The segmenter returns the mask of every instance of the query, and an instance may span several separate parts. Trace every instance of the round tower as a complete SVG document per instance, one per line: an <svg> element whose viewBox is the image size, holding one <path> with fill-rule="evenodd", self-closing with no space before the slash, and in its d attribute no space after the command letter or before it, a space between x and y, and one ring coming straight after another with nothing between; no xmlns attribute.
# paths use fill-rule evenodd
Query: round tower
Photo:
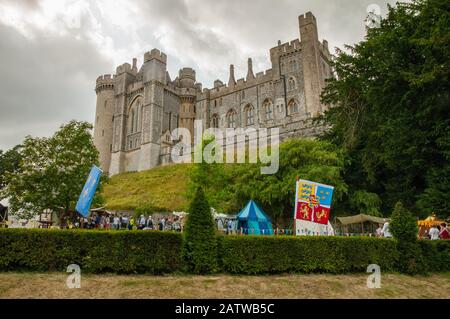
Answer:
<svg viewBox="0 0 450 319"><path fill-rule="evenodd" d="M100 76L97 80L95 89L97 94L96 113L94 123L94 144L99 152L100 167L105 173L109 171L111 159L112 145L113 140L114 108L115 95L114 86L114 79L109 75Z"/></svg>
<svg viewBox="0 0 450 319"><path fill-rule="evenodd" d="M190 131L192 142L194 137L194 123L196 115L195 112L195 103L197 90L195 87L195 71L190 68L184 68L179 71L180 95L180 110L179 127L188 129Z"/></svg>

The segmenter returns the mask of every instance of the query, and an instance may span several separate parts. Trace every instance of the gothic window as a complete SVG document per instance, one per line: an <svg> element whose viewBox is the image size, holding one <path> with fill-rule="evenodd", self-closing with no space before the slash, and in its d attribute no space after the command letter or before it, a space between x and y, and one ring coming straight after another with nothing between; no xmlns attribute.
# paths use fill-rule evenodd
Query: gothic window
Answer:
<svg viewBox="0 0 450 319"><path fill-rule="evenodd" d="M292 76L290 79L289 77L288 86L289 90L291 91L296 89L296 82L294 78Z"/></svg>
<svg viewBox="0 0 450 319"><path fill-rule="evenodd" d="M219 126L219 118L217 114L214 114L212 117L212 127L214 128L218 128Z"/></svg>
<svg viewBox="0 0 450 319"><path fill-rule="evenodd" d="M265 115L265 119L268 120L274 119L273 118L273 104L271 100L270 99L266 99L263 104L263 110Z"/></svg>
<svg viewBox="0 0 450 319"><path fill-rule="evenodd" d="M288 114L291 115L299 112L299 107L297 102L293 99L289 102L288 107Z"/></svg>
<svg viewBox="0 0 450 319"><path fill-rule="evenodd" d="M245 116L245 121L247 126L255 124L254 123L254 116L255 114L254 109L251 105L247 105L244 110Z"/></svg>
<svg viewBox="0 0 450 319"><path fill-rule="evenodd" d="M140 131L141 123L141 118L140 113L142 112L141 101L142 100L138 99L131 105L129 113L128 131L130 135L131 134L136 133Z"/></svg>
<svg viewBox="0 0 450 319"><path fill-rule="evenodd" d="M242 91L242 98L240 99L244 100L245 98L245 91Z"/></svg>
<svg viewBox="0 0 450 319"><path fill-rule="evenodd" d="M219 106L222 106L222 103L223 101L221 97L219 101Z"/></svg>
<svg viewBox="0 0 450 319"><path fill-rule="evenodd" d="M237 115L236 111L232 110L229 110L227 114L227 124L228 128L236 128L237 116Z"/></svg>

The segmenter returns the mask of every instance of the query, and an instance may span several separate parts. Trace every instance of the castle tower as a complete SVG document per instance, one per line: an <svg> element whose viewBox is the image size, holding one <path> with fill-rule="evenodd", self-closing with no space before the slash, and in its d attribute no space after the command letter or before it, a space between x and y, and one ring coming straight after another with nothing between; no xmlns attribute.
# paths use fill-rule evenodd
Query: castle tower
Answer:
<svg viewBox="0 0 450 319"><path fill-rule="evenodd" d="M184 68L179 71L180 87L181 85L180 94L180 118L179 127L188 129L190 131L192 143L194 136L194 123L196 115L195 111L196 89L194 88L196 75L194 70L190 68Z"/></svg>
<svg viewBox="0 0 450 319"><path fill-rule="evenodd" d="M94 144L99 152L100 167L105 173L109 172L111 160L111 156L113 135L113 123L115 90L114 81L109 74L97 78L95 90L97 95L96 110L94 130Z"/></svg>
<svg viewBox="0 0 450 319"><path fill-rule="evenodd" d="M322 106L320 102L320 97L323 86L323 77L321 63L320 44L318 38L318 32L316 18L311 12L308 12L304 15L299 15L299 22L302 53L302 61L304 80L304 86L307 111L312 117L322 112Z"/></svg>
<svg viewBox="0 0 450 319"><path fill-rule="evenodd" d="M167 55L156 49L154 49L144 55L144 64L142 68L143 73L144 95L144 101L142 109L143 126L142 133L142 142L140 152L139 165L138 170L140 171L156 167L160 164L161 137L162 133L164 93L164 87L167 83Z"/></svg>

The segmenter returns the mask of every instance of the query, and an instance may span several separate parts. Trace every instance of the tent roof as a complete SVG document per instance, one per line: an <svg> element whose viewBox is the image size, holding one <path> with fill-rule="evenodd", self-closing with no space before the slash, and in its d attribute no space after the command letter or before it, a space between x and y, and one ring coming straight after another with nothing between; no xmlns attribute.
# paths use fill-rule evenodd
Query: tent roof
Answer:
<svg viewBox="0 0 450 319"><path fill-rule="evenodd" d="M383 224L389 219L383 218L362 214L346 217L337 217L337 218L341 224L345 225L354 224L358 224L364 222L371 222L379 224Z"/></svg>
<svg viewBox="0 0 450 319"><path fill-rule="evenodd" d="M258 205L257 205L252 199L246 206L237 216L238 219L243 220L257 220L261 222L266 221L270 221L270 219Z"/></svg>

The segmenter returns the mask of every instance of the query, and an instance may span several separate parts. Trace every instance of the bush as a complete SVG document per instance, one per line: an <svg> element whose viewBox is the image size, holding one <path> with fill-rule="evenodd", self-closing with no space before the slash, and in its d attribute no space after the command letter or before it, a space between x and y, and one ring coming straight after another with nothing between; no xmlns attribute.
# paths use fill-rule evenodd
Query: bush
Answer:
<svg viewBox="0 0 450 319"><path fill-rule="evenodd" d="M440 241L420 240L419 243L422 253L424 263L425 267L425 271L432 272L445 272L450 270L450 241Z"/></svg>
<svg viewBox="0 0 450 319"><path fill-rule="evenodd" d="M188 210L189 215L186 223L184 240L183 245L183 259L189 271L198 274L203 274L217 271L217 246L215 234L215 226L208 201L206 199L203 190L199 187L196 192Z"/></svg>
<svg viewBox="0 0 450 319"><path fill-rule="evenodd" d="M117 231L111 232L76 230L48 230L0 229L0 271L65 271L69 264L79 264L83 272L98 273L110 272L119 273L146 273L155 274L179 272L184 269L182 259L182 235L178 233L135 231ZM222 272L236 274L322 273L352 273L365 272L369 264L378 264L383 272L398 271L398 247L397 240L391 239L349 237L291 237L219 236L217 240L217 255L210 252L209 259L219 255L217 268ZM450 271L450 241L418 241L417 245L423 258L425 270L431 272L443 272ZM216 258L211 263L216 266Z"/></svg>
<svg viewBox="0 0 450 319"><path fill-rule="evenodd" d="M180 234L176 233L137 231L123 231L105 232L81 230L56 230L0 229L0 270L64 271L71 264L78 264L83 272L100 273L104 272L127 273L150 273L154 274L167 273L182 270L181 254L182 238Z"/></svg>
<svg viewBox="0 0 450 319"><path fill-rule="evenodd" d="M414 274L424 272L427 270L423 260L422 251L417 239L418 231L418 227L416 219L412 215L403 205L401 202L398 202L395 207L391 217L391 221L389 225L390 232L397 240L397 249L399 254L398 263L398 267L399 271L409 274Z"/></svg>
<svg viewBox="0 0 450 319"><path fill-rule="evenodd" d="M397 257L395 240L390 239L343 237L258 237L254 236L242 237L229 237L220 237L219 246L220 266L223 271L236 274L267 274L292 272L297 273L311 273L315 272L326 273L365 272L369 264L378 264L383 271L394 271Z"/></svg>

